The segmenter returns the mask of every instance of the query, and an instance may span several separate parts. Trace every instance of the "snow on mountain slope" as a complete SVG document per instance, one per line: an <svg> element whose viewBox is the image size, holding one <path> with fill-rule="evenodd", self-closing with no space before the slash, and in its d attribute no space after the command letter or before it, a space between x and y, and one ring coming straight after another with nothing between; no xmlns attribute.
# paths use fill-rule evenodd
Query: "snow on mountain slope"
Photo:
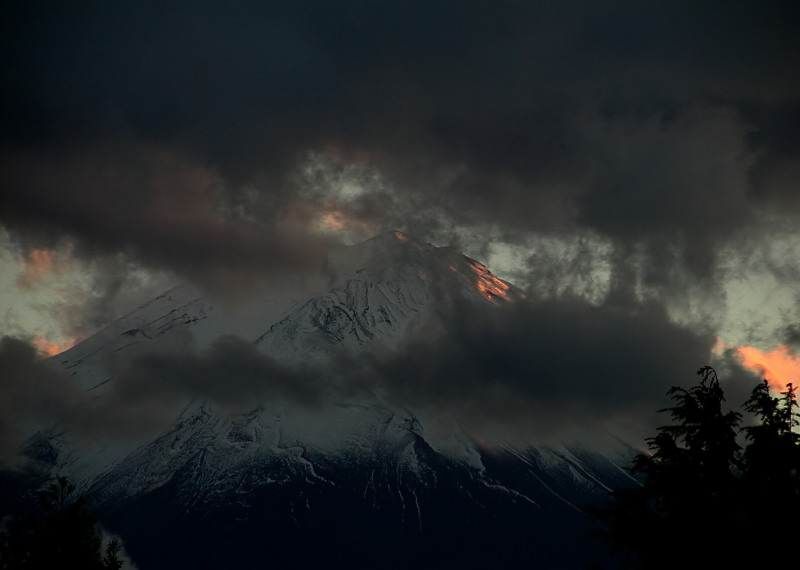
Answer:
<svg viewBox="0 0 800 570"><path fill-rule="evenodd" d="M91 483L87 492L110 528L122 536L141 568L168 568L177 563L204 568L222 567L257 568L267 559L272 566L293 567L319 563L358 568L438 567L450 563L466 568L516 567L534 557L546 568L582 568L589 557L598 555L598 545L583 546L583 537L593 526L583 509L601 503L609 488L618 486L621 474L613 458L573 443L539 448L484 448L462 434L450 441L462 449L438 449L427 423L410 412L399 413L376 402L346 405L319 415L264 406L237 416L223 415L201 404L187 411L170 430L133 453ZM320 423L335 435L336 446L309 423ZM358 561L348 560L358 552Z"/></svg>
<svg viewBox="0 0 800 570"><path fill-rule="evenodd" d="M492 275L484 266L449 248L437 248L399 232L387 232L357 245L334 250L306 289L279 290L250 304L244 317L232 318L190 286L178 286L153 299L91 337L51 359L51 363L73 376L98 400L115 388L115 371L124 370L126 363L151 348L165 346L172 338L189 336L199 352L224 335L233 335L252 343L258 351L288 366L315 363L322 371L331 350L349 349L355 355L363 346L379 343L390 348L407 339L421 329L437 325L438 310L448 302L447 296L458 290L478 303L506 303L522 297L522 292ZM301 407L290 408L288 412L262 411L282 404L274 402L254 402L253 406L262 406L260 422L269 423L268 415L282 414L283 432L299 432L300 438L330 452L353 445L349 433L364 437L374 420L363 410L388 406L376 397L372 402L342 402L321 416L318 409L309 414ZM100 436L81 453L63 452L61 465L88 479L95 473L108 471L142 442L137 439L107 445ZM472 451L459 440L464 436L435 417L427 424L440 427L427 435L434 447L474 459ZM68 450L72 445L69 433L59 445ZM350 406L355 406L362 411L352 413Z"/></svg>
<svg viewBox="0 0 800 570"><path fill-rule="evenodd" d="M461 560L460 567L486 567L486 560L524 560L531 544L543 560L551 558L562 568L582 567L586 558L571 547L568 533L589 531L591 524L583 509L602 500L627 477L622 467L630 450L614 440L600 450L577 444L526 445L478 441L436 410L410 410L370 393L342 397L320 406L302 406L281 399L256 401L243 411L231 411L198 398L190 402L165 431L125 444L71 437L67 432L48 439L51 470L69 474L91 498L108 526L123 537L140 568L167 568L186 561L164 553L184 541L191 541L193 567L259 567L259 556L272 556L278 566L327 562L305 547L310 540L335 551L354 568L399 567L412 563L425 565L418 555L445 563ZM261 353L286 366L306 364L325 374L327 356L342 349L353 355L378 344L389 351L418 332L437 325L440 310L455 293L481 305L511 303L524 297L521 291L494 276L485 266L448 248L435 248L396 231L331 253L314 286L260 300L245 319L230 319L199 293L184 285L170 290L51 361L80 380L93 395L114 389L115 376L106 366L110 356L122 361L188 333L200 352L222 335L237 335ZM269 552L253 544L266 529L273 533ZM372 537L373 544L357 547L350 536L359 533ZM384 559L383 549L396 549L404 542L408 549ZM209 547L197 547L197 536L209 541ZM529 525L538 529L539 536L529 537ZM220 548L227 553L224 559L213 558ZM359 547L361 558L350 559Z"/></svg>
<svg viewBox="0 0 800 570"><path fill-rule="evenodd" d="M232 334L255 343L262 352L278 359L306 359L334 345L357 347L378 340L391 345L407 337L414 328L426 324L437 303L441 303L444 289L458 283L463 291L490 302L510 302L523 296L519 290L494 276L485 266L451 250L420 243L399 232L388 232L356 245L332 251L322 272L324 285L258 300L245 317L228 318L193 287L178 286L153 299L79 344L52 358L53 362L67 370L89 389L109 380L101 365L104 356L119 352L134 352L143 346L178 332L189 332L201 349L223 335Z"/></svg>

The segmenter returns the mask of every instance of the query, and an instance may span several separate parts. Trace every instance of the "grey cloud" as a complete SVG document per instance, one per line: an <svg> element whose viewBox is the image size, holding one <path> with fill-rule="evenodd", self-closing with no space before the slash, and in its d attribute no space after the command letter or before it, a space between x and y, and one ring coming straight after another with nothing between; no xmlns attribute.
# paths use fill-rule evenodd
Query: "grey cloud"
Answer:
<svg viewBox="0 0 800 570"><path fill-rule="evenodd" d="M111 433L117 437L136 437L145 434L154 434L170 425L183 407L194 401L207 402L229 412L250 411L265 401L281 401L303 406L319 406L323 404L329 381L320 370L298 366L288 367L258 352L253 344L237 337L223 336L203 351L194 346L191 334L174 333L168 340L152 346L147 346L132 354L109 354L103 365L111 380L105 394L87 405L84 414L74 419L73 426L77 433L89 434L97 432Z"/></svg>
<svg viewBox="0 0 800 570"><path fill-rule="evenodd" d="M426 156L438 162L467 164L486 190L500 173L519 178L528 195L532 181L572 166L570 120L577 115L598 107L605 113L662 112L686 101L772 100L780 93L798 94L790 55L798 50L785 16L791 3L775 4L768 8L703 5L635 6L625 3L550 2L468 3L447 1L429 2L358 3L339 6L310 1L287 4L193 4L111 6L65 11L55 6L18 7L9 14L4 62L9 70L8 123L15 140L70 140L77 135L90 138L127 135L185 146L219 166L225 175L250 177L253 169L283 170L298 152L329 143L384 152L408 167Z"/></svg>
<svg viewBox="0 0 800 570"><path fill-rule="evenodd" d="M19 447L34 430L57 426L78 437L121 439L151 437L166 429L189 402L207 402L231 414L249 411L268 401L318 409L353 398L360 400L378 395L394 404L450 418L475 437L542 438L578 429L609 429L634 442L649 434L661 419L654 411L668 403L664 393L672 385L690 386L695 382L693 371L707 363L714 337L673 324L661 306L618 298L599 306L574 298L564 298L496 305L458 301L441 305L441 326L429 327L392 350L376 345L357 354L336 350L325 365L282 364L258 352L254 344L236 337L223 337L204 350L198 349L189 333L180 331L135 351L110 353L101 364L110 381L87 393L70 378L39 360L33 347L22 341L4 338L0 355L4 398L0 410L2 461L11 464ZM744 400L757 379L742 369L731 350L718 363L732 407Z"/></svg>
<svg viewBox="0 0 800 570"><path fill-rule="evenodd" d="M82 273L90 284L92 295L86 295L86 286L82 284L59 284L57 299L42 304L42 310L51 317L52 323L60 328L61 334L75 341L82 340L130 312L132 308L161 294L173 286L174 274L166 272L160 273L143 269L142 265L134 262L122 255L95 256L88 261L76 263L74 271Z"/></svg>
<svg viewBox="0 0 800 570"><path fill-rule="evenodd" d="M666 239L672 231L692 237L731 231L747 220L747 174L754 157L745 143L747 128L735 114L724 108L688 109L674 118L651 117L643 121L620 121L602 126L590 134L593 160L591 182L580 202L582 222L612 236L630 239L650 233Z"/></svg>
<svg viewBox="0 0 800 570"><path fill-rule="evenodd" d="M129 354L111 354L104 366L112 378L106 395L89 403L72 425L79 433L90 434L101 430L119 437L132 437L166 428L188 401L208 401L221 409L236 412L249 411L263 402L282 401L292 406L321 407L353 398L360 400L378 395L395 404L415 410L428 410L454 420L472 435L529 438L555 436L572 429L604 426L634 440L648 434L659 420L654 411L668 403L665 394L670 385L693 385L695 370L708 362L713 335L700 334L671 323L662 306L617 300L616 304L591 305L574 297L498 305L456 301L453 305L442 305L442 326L429 327L399 347L390 349L376 345L357 354L333 348L332 359L321 367L280 364L258 352L255 346L236 337L223 337L206 350L197 350L189 335L174 335L170 341ZM729 354L726 377L748 376Z"/></svg>
<svg viewBox="0 0 800 570"><path fill-rule="evenodd" d="M579 223L592 228L611 239L616 248L615 265L617 281L637 282L660 291L662 295L683 294L691 284L702 281L714 291L719 249L730 239L757 224L757 217L749 201L749 170L756 154L746 144L747 126L736 112L725 108L688 108L670 117L650 117L644 120L619 120L601 125L589 135L592 160L585 191L579 198Z"/></svg>
<svg viewBox="0 0 800 570"><path fill-rule="evenodd" d="M751 192L755 201L779 212L796 212L800 203L800 191L795 183L800 172L800 103L795 99L781 104L768 105L763 103L748 107L745 112L758 127L750 132L748 137L751 144L759 150L758 160L751 173Z"/></svg>
<svg viewBox="0 0 800 570"><path fill-rule="evenodd" d="M104 258L122 270L127 263L113 258L116 254L156 269L172 271L209 288L237 290L265 279L277 271L300 271L317 265L331 244L330 240L310 236L301 228L277 221L243 219L227 211L215 173L178 149L128 142L120 145L78 147L64 152L42 151L11 151L0 157L0 182L4 188L2 221L25 247L55 247L63 238L75 243L75 254L84 259ZM275 210L287 209L287 200L276 196Z"/></svg>
<svg viewBox="0 0 800 570"><path fill-rule="evenodd" d="M54 370L43 362L35 347L25 340L5 336L0 339L0 432L0 465L15 467L20 465L19 449L31 434L39 429L52 426L65 418L76 404L80 402L83 394L79 386L66 375Z"/></svg>
<svg viewBox="0 0 800 570"><path fill-rule="evenodd" d="M795 323L787 326L783 328L782 333L784 339L784 343L791 346L795 350L800 349L800 324Z"/></svg>
<svg viewBox="0 0 800 570"><path fill-rule="evenodd" d="M0 342L0 393L0 465L13 467L24 463L23 447L30 437L39 430L65 432L70 436L127 440L155 436L170 425L189 402L206 402L231 413L249 411L266 401L288 402L298 406L311 407L324 405L333 390L331 378L318 369L282 365L257 351L251 343L236 337L221 337L205 350L197 350L190 335L177 332L159 344L145 347L134 353L111 353L101 364L110 381L89 392L70 376L42 358L35 348L24 340L4 336Z"/></svg>
<svg viewBox="0 0 800 570"><path fill-rule="evenodd" d="M576 298L518 303L499 307L488 305L486 311L474 306L457 306L447 319L446 334L423 335L408 342L399 351L372 353L367 365L351 364L364 384L410 407L430 407L453 415L465 428L473 430L497 429L508 434L553 434L576 426L633 424L653 426L655 409L666 402L663 395L672 384L694 384L693 371L707 363L713 338L672 324L658 305L591 305Z"/></svg>

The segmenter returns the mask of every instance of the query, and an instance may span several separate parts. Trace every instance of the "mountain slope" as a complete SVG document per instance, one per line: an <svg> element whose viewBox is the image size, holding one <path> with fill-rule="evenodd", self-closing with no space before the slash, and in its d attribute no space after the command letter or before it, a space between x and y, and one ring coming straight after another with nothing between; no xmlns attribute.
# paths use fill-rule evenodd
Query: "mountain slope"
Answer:
<svg viewBox="0 0 800 570"><path fill-rule="evenodd" d="M192 355L215 349L214 339L233 334L275 366L267 370L309 370L330 384L333 396L307 405L285 397L246 399L231 407L195 394L162 432L121 442L75 436L67 432L39 435L36 450L50 470L67 473L79 482L108 528L121 535L140 570L181 567L214 568L252 568L318 565L357 568L452 565L467 568L528 566L534 559L543 568L578 568L603 556L600 545L583 539L594 525L585 508L604 502L610 488L633 483L624 471L631 449L610 437L602 447L577 443L508 442L474 437L449 417L429 408L412 410L373 391L336 391L330 365L346 355L351 364L375 348L390 352L420 333L442 329L442 314L457 296L460 309L516 302L524 297L521 291L494 276L485 266L452 250L420 243L396 231L332 253L314 287L262 300L246 319L226 319L210 302L188 287L176 287L51 361L71 374L100 402L115 397L138 361L176 342L191 342ZM239 385L221 373L211 379L217 385Z"/></svg>

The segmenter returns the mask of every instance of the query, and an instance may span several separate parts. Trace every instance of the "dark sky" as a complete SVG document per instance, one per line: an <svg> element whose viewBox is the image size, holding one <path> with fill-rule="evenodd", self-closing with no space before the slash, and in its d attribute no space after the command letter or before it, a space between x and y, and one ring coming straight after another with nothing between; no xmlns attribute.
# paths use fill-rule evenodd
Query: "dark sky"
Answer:
<svg viewBox="0 0 800 570"><path fill-rule="evenodd" d="M50 311L66 337L81 338L129 309L142 273L192 281L212 295L237 296L255 283L310 267L338 240L354 241L394 228L440 245L456 244L526 288L540 305L520 314L554 323L548 335L518 315L497 336L518 329L559 351L575 346L586 361L569 376L586 379L594 361L617 373L605 356L613 340L643 355L641 368L682 358L689 382L718 335L730 343L798 346L800 252L800 45L793 2L455 1L292 2L3 2L0 15L0 218L7 252L31 265L35 252L60 252L62 263L87 273L91 282ZM604 345L581 328L587 318L603 335ZM618 329L631 321L643 333L631 339ZM687 350L664 350L670 339ZM33 288L32 281L16 279L20 289Z"/></svg>

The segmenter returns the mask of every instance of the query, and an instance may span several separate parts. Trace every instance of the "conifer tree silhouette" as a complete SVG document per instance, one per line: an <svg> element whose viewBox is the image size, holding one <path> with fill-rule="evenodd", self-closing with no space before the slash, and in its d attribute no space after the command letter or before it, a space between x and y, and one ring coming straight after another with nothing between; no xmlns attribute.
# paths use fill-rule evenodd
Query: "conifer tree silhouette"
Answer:
<svg viewBox="0 0 800 570"><path fill-rule="evenodd" d="M689 389L674 387L667 392L675 402L675 406L659 411L669 413L674 423L658 428L657 435L646 440L651 453L636 455L631 471L643 477L642 487L616 490L609 505L597 513L606 525L602 535L630 568L653 569L691 567L728 568L778 568L790 560L785 550L779 547L776 538L800 511L800 435L793 429L800 424L795 387L790 383L778 398L772 394L766 380L755 387L743 409L754 416L755 423L738 429L743 416L735 411L723 411L724 395L713 367L704 367L697 372L701 377L699 384ZM737 442L737 430L745 435L746 448L742 449Z"/></svg>
<svg viewBox="0 0 800 570"><path fill-rule="evenodd" d="M744 428L748 443L743 455L742 493L743 511L741 516L748 538L752 543L767 544L775 540L775 536L782 528L781 521L788 521L800 513L800 435L792 429L800 423L797 411L796 388L790 382L778 398L770 393L768 384L765 380L753 389L750 399L745 404L745 409L756 416L759 423ZM776 565L781 562L782 549L766 549L758 555L751 556L754 563Z"/></svg>
<svg viewBox="0 0 800 570"><path fill-rule="evenodd" d="M637 455L631 471L644 476L643 487L616 491L612 503L602 514L608 525L606 535L615 550L622 552L628 565L635 568L676 568L690 566L724 567L727 556L719 546L731 536L730 519L733 509L727 502L736 483L733 471L739 463L736 435L741 416L737 412L723 410L724 395L715 372L710 366L697 371L701 378L700 383L689 389L673 386L668 393L675 402L675 406L658 411L669 413L674 423L658 428L657 435L646 440L651 453Z"/></svg>

